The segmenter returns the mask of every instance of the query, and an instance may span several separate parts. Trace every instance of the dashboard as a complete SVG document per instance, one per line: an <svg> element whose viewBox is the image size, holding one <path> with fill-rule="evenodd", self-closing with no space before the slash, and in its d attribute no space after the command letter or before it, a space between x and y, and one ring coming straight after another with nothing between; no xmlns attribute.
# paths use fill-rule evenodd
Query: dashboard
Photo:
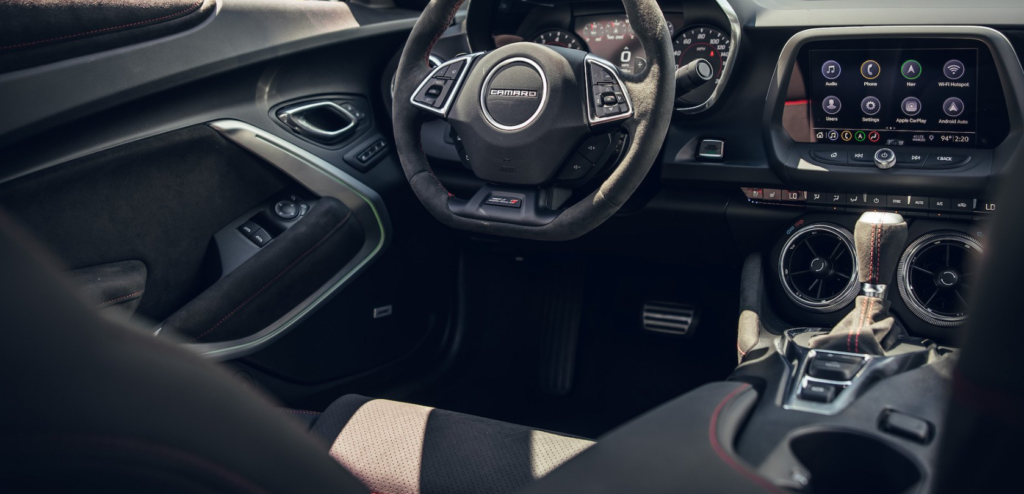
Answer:
<svg viewBox="0 0 1024 494"><path fill-rule="evenodd" d="M978 0L976 8L935 9L925 0L890 2L883 0L812 2L801 0L661 0L660 4L674 45L677 67L703 58L715 69L713 80L675 99L675 114L659 158L640 191L623 209L631 216L618 225L630 233L620 238L644 237L647 248L673 258L704 259L731 248L762 253L765 288L774 309L783 320L827 328L837 322L850 302L852 267L837 259L836 278L820 281L799 266L814 257L810 249L851 253L853 223L864 210L897 211L911 222L911 240L903 260L908 269L897 273L898 296L892 296L895 313L910 332L940 339L955 338L964 319L968 287L953 292L920 275L942 267L970 272L970 264L984 251L987 220L996 209L1000 179L1013 164L1024 159L1024 74L1018 54L1024 47L1024 9L1003 8L989 0ZM492 12L470 10L464 29L469 45L438 55L442 59L516 42L531 42L584 51L607 61L625 75L644 71L647 60L620 2L556 0L543 4L510 0L498 3ZM439 164L440 178L457 193L474 193L445 123L428 121L423 130L424 151ZM698 228L709 242L692 245L673 236L676 230ZM893 26L894 18L911 24Z"/></svg>

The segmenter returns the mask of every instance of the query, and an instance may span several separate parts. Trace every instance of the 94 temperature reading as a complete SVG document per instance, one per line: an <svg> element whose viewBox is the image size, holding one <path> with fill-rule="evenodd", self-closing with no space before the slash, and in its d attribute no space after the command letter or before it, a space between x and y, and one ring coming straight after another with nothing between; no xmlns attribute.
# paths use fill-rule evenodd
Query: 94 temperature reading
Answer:
<svg viewBox="0 0 1024 494"><path fill-rule="evenodd" d="M970 142L970 135L962 135L952 134L950 135L941 135L939 139L943 142L954 143L966 143Z"/></svg>

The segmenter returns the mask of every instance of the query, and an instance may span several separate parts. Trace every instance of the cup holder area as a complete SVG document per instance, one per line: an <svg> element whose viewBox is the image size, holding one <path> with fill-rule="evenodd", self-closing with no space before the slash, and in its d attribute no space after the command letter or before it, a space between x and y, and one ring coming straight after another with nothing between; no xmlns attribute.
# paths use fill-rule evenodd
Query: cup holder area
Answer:
<svg viewBox="0 0 1024 494"><path fill-rule="evenodd" d="M859 433L843 431L818 431L804 434L790 439L790 450L810 475L808 492L837 494L870 492L874 494L893 494L907 492L922 480L920 468L904 454L878 439Z"/></svg>

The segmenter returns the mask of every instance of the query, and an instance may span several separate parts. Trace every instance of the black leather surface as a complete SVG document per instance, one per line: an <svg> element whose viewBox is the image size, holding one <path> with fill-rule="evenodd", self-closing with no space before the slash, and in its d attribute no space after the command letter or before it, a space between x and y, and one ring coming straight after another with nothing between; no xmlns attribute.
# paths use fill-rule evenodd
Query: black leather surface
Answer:
<svg viewBox="0 0 1024 494"><path fill-rule="evenodd" d="M237 383L225 370L192 353L130 327L98 317L94 309L76 299L66 281L60 279L39 253L45 250L16 232L9 217L0 214L0 272L5 276L0 288L0 312L3 316L4 345L0 345L0 366L5 406L0 407L0 435L5 441L0 453L0 492L210 493L366 493L366 489L331 458L305 432L304 428L251 390Z"/></svg>
<svg viewBox="0 0 1024 494"><path fill-rule="evenodd" d="M0 72L24 68L140 42L181 31L197 25L213 11L216 0L0 0Z"/></svg>
<svg viewBox="0 0 1024 494"><path fill-rule="evenodd" d="M65 273L73 285L77 286L84 298L92 302L97 309L126 316L132 316L137 308L145 291L147 273L145 264L136 260L131 260L81 268Z"/></svg>

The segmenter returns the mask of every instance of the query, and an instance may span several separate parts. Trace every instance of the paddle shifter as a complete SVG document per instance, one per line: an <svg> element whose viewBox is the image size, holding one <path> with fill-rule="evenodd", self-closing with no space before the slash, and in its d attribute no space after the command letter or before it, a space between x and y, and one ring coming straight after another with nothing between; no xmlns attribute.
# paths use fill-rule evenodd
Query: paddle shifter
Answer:
<svg viewBox="0 0 1024 494"><path fill-rule="evenodd" d="M879 355L884 355L880 342L892 328L895 320L888 314L890 304L886 299L889 286L907 238L907 224L899 214L879 212L865 212L856 223L854 235L856 255L858 260L858 275L862 293L856 299L854 309L827 334L812 338L809 345L813 348Z"/></svg>

